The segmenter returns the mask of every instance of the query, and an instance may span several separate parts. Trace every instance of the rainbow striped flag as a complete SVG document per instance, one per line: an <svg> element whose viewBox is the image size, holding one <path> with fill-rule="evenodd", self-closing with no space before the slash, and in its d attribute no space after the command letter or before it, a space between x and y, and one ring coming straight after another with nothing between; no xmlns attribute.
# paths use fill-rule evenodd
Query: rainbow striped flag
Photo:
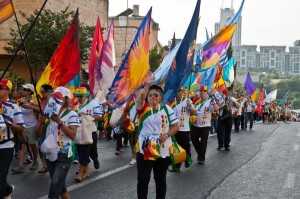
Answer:
<svg viewBox="0 0 300 199"><path fill-rule="evenodd" d="M198 106L200 104L201 100L201 99L202 98L198 97L193 99L193 103L194 107Z"/></svg>
<svg viewBox="0 0 300 199"><path fill-rule="evenodd" d="M219 32L213 37L209 40L203 44L202 51L201 65L201 69L204 70L213 67L217 64L220 59L221 55L225 52L228 47L230 43L235 30L238 22L241 15L244 3L245 0L243 0L239 9L235 16L233 16Z"/></svg>
<svg viewBox="0 0 300 199"><path fill-rule="evenodd" d="M123 60L113 81L109 92L108 99L112 106L109 108L113 109L117 108L121 106L129 100L134 91L144 84L147 75L150 69L149 60L149 43L151 16L152 9L151 7L147 14L144 18L138 30L128 52Z"/></svg>
<svg viewBox="0 0 300 199"><path fill-rule="evenodd" d="M51 58L47 66L41 76L36 86L37 90L39 94L42 84L50 84L54 89L59 86L66 86L78 73L80 69L80 54L79 45L78 28L79 30L78 8L75 15L75 16L72 22L69 27L67 32L58 46Z"/></svg>
<svg viewBox="0 0 300 199"><path fill-rule="evenodd" d="M8 19L14 15L14 10L13 5L11 0L0 0L0 24L4 22Z"/></svg>

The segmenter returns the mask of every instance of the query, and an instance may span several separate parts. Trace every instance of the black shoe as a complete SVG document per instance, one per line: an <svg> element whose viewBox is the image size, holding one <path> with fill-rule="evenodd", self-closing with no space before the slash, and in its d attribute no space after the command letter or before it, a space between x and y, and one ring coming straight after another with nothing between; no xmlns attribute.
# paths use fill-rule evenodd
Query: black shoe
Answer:
<svg viewBox="0 0 300 199"><path fill-rule="evenodd" d="M217 149L217 150L221 150L222 148L222 146L218 146Z"/></svg>
<svg viewBox="0 0 300 199"><path fill-rule="evenodd" d="M185 168L189 168L191 165L189 161L186 161L185 164Z"/></svg>
<svg viewBox="0 0 300 199"><path fill-rule="evenodd" d="M99 169L100 168L100 164L98 159L97 158L94 162L94 167L95 169Z"/></svg>
<svg viewBox="0 0 300 199"><path fill-rule="evenodd" d="M236 130L234 131L238 133L239 131L240 130Z"/></svg>
<svg viewBox="0 0 300 199"><path fill-rule="evenodd" d="M229 148L225 148L225 151L230 151L230 149Z"/></svg>

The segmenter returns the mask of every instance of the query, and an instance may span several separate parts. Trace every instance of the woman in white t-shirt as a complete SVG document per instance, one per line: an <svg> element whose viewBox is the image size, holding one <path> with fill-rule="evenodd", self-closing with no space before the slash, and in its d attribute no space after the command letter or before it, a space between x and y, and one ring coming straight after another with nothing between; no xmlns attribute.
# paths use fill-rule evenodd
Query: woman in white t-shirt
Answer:
<svg viewBox="0 0 300 199"><path fill-rule="evenodd" d="M175 135L179 129L178 124L178 120L172 109L167 105L162 105L161 102L163 98L163 92L161 88L155 85L151 86L149 85L153 82L154 78L149 74L146 81L147 83L142 93L138 99L136 105L139 121L139 134L137 155L136 156L138 173L137 174L138 181L137 190L138 198L147 198L148 192L148 186L153 168L154 178L156 186L156 198L165 198L167 185L166 184L166 177L167 169L170 163L169 153L169 149L172 145L171 136ZM147 150L152 147L161 149L151 153L152 150Z"/></svg>
<svg viewBox="0 0 300 199"><path fill-rule="evenodd" d="M58 87L54 92L61 92L63 97L63 103L61 107L59 112L58 117L51 117L44 125L40 125L38 129L39 133L46 127L46 139L52 133L57 144L56 148L56 152L50 154L46 154L46 160L51 180L50 188L48 198L59 198L60 196L63 198L69 198L69 194L66 187L65 182L72 160L73 155L73 148L74 146L73 141L76 136L77 127L80 126L77 113L68 109L69 105L71 93L68 88L62 87Z"/></svg>

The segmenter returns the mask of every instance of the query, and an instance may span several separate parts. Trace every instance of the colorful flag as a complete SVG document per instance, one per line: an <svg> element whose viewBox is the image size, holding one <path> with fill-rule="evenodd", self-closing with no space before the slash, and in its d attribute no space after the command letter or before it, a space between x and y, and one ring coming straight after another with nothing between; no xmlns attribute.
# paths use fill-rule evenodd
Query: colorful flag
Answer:
<svg viewBox="0 0 300 199"><path fill-rule="evenodd" d="M223 68L227 66L228 65L228 61L227 50L225 50L225 52L221 55L220 60L220 64L222 67Z"/></svg>
<svg viewBox="0 0 300 199"><path fill-rule="evenodd" d="M80 69L80 55L79 44L78 31L79 27L78 10L77 10L73 20L68 29L67 32L58 46L51 58L47 66L41 76L37 84L37 90L39 94L41 86L44 84L50 84L54 89L59 86L66 86L78 73Z"/></svg>
<svg viewBox="0 0 300 199"><path fill-rule="evenodd" d="M231 57L229 61L227 62L227 66L225 67L223 67L223 79L227 82L232 83L234 80L234 57Z"/></svg>
<svg viewBox="0 0 300 199"><path fill-rule="evenodd" d="M289 93L289 91L287 91L287 92L282 99L278 105L281 107L283 107L285 104L287 100L287 98L286 98Z"/></svg>
<svg viewBox="0 0 300 199"><path fill-rule="evenodd" d="M252 80L250 73L248 72L244 85L244 87L248 95L250 95L252 100L255 100L256 98L256 88Z"/></svg>
<svg viewBox="0 0 300 199"><path fill-rule="evenodd" d="M205 69L213 67L220 60L220 56L225 52L229 45L237 25L237 23L241 15L244 3L244 0L243 1L236 15L229 20L224 27L222 27L220 31L213 37L208 41L203 44L202 51L202 56L201 69L205 70Z"/></svg>
<svg viewBox="0 0 300 199"><path fill-rule="evenodd" d="M262 109L261 105L264 99L264 95L265 93L264 86L261 91L259 99L257 105L257 113L262 116Z"/></svg>
<svg viewBox="0 0 300 199"><path fill-rule="evenodd" d="M72 97L74 92L75 92L76 88L80 87L80 72L78 72L78 74L67 84L67 88L70 90L71 94Z"/></svg>
<svg viewBox="0 0 300 199"><path fill-rule="evenodd" d="M215 66L204 71L202 71L202 77L201 81L200 86L207 86L209 91L211 90L213 85L216 74L218 70L218 64L215 65Z"/></svg>
<svg viewBox="0 0 300 199"><path fill-rule="evenodd" d="M101 53L101 52L103 45L103 41L102 30L100 20L98 16L96 26L94 32L94 33L91 50L90 52L89 67L89 82L90 88L94 95L96 94L94 87L95 87L95 80L96 82L95 75L95 66L98 59Z"/></svg>
<svg viewBox="0 0 300 199"><path fill-rule="evenodd" d="M152 7L144 18L137 32L128 52L123 60L113 81L110 90L108 98L112 106L109 108L114 109L124 104L131 96L133 92L145 83L145 80L150 69L149 60L149 42L151 17Z"/></svg>
<svg viewBox="0 0 300 199"><path fill-rule="evenodd" d="M111 85L113 80L115 76L114 66L116 65L115 55L114 42L114 22L112 19L111 23L107 37L103 45L100 57L98 58L94 71L95 77L94 94L96 94L101 89L102 93L100 97L100 101L103 101L108 93L108 90Z"/></svg>
<svg viewBox="0 0 300 199"><path fill-rule="evenodd" d="M183 85L185 83L191 72L194 59L194 52L196 45L196 40L198 24L199 20L200 4L201 0L197 0L197 2L191 21L180 46L176 55L175 60L169 72L165 82L164 93L164 98L163 103L170 101L176 96L177 92Z"/></svg>
<svg viewBox="0 0 300 199"><path fill-rule="evenodd" d="M0 0L0 24L4 22L8 19L14 15L14 10L13 5L11 0Z"/></svg>

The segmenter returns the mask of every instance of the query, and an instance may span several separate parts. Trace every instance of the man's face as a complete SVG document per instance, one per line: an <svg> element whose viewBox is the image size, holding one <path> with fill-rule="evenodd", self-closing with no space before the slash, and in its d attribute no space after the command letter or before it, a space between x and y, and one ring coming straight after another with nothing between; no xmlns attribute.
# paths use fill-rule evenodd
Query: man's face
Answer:
<svg viewBox="0 0 300 199"><path fill-rule="evenodd" d="M183 95L184 91L183 93L183 89L180 89L177 93L177 99L181 99Z"/></svg>
<svg viewBox="0 0 300 199"><path fill-rule="evenodd" d="M9 96L10 90L5 86L0 86L0 98L7 97Z"/></svg>

